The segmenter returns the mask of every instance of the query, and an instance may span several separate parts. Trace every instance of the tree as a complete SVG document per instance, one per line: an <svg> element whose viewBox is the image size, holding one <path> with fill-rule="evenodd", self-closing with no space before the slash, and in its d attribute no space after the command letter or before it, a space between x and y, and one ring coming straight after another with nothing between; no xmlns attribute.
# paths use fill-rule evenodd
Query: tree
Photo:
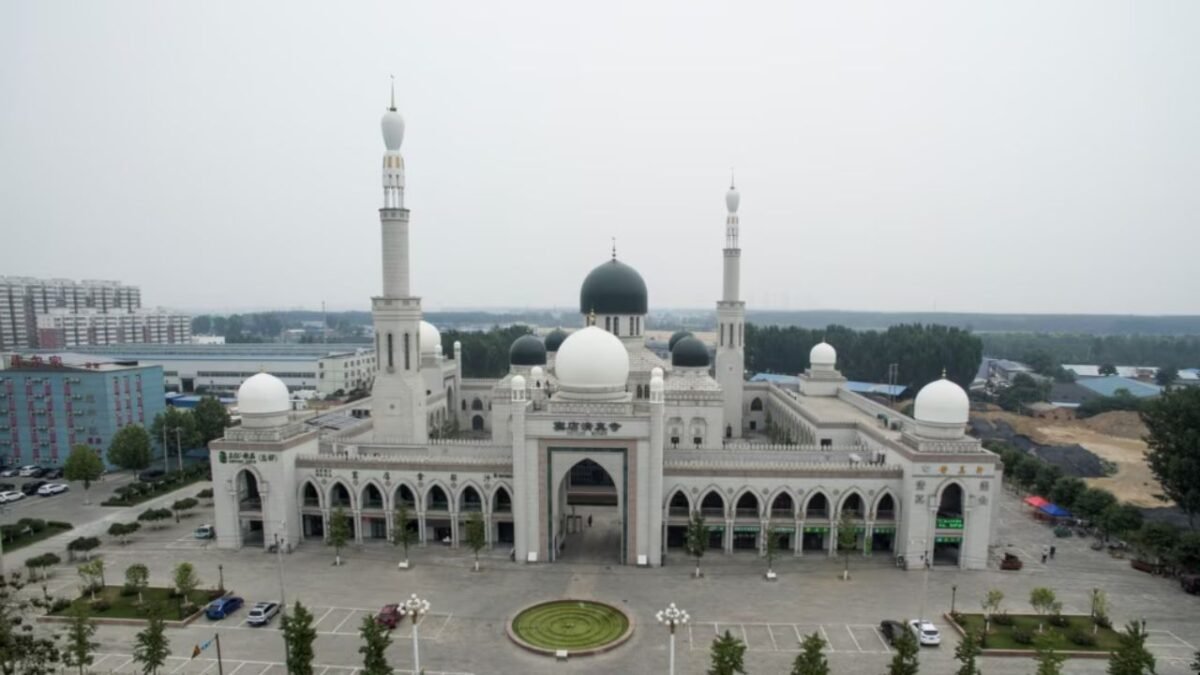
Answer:
<svg viewBox="0 0 1200 675"><path fill-rule="evenodd" d="M202 436L198 429L193 413L189 410L168 406L164 411L156 415L149 431L151 437L161 443L165 433L167 448L176 450L177 452L202 445L204 441ZM171 455L169 450L165 453Z"/></svg>
<svg viewBox="0 0 1200 675"><path fill-rule="evenodd" d="M329 526L329 530L327 543L335 548L335 566L341 566L340 550L345 546L349 539L350 533L350 528L348 519L343 508L338 505L330 515Z"/></svg>
<svg viewBox="0 0 1200 675"><path fill-rule="evenodd" d="M1113 494L1101 488L1090 487L1077 497L1074 510L1079 515L1090 521L1098 524L1101 516L1110 506L1117 504L1117 499Z"/></svg>
<svg viewBox="0 0 1200 675"><path fill-rule="evenodd" d="M83 552L85 556L85 560L90 560L90 552L99 547L101 543L99 539L95 537L79 537L68 543L67 548L69 560L73 561L75 552Z"/></svg>
<svg viewBox="0 0 1200 675"><path fill-rule="evenodd" d="M86 445L79 444L72 447L63 467L63 477L69 481L82 481L85 493L85 504L89 504L88 493L91 483L101 477L104 471L104 465L98 453L92 448Z"/></svg>
<svg viewBox="0 0 1200 675"><path fill-rule="evenodd" d="M417 533L408 528L409 514L407 503L401 502L394 515L393 521L392 542L396 546L402 546L404 556L403 567L407 568L409 561L409 548L416 540Z"/></svg>
<svg viewBox="0 0 1200 675"><path fill-rule="evenodd" d="M1192 532L1185 532L1179 536L1172 552L1172 562L1181 569L1190 572L1200 569L1200 533Z"/></svg>
<svg viewBox="0 0 1200 675"><path fill-rule="evenodd" d="M1155 376L1155 382L1160 386L1166 388L1175 382L1178 378L1178 369L1172 366L1164 366L1157 369Z"/></svg>
<svg viewBox="0 0 1200 675"><path fill-rule="evenodd" d="M142 426L131 424L120 429L113 437L107 453L109 463L128 470L141 470L146 468L152 461L150 436Z"/></svg>
<svg viewBox="0 0 1200 675"><path fill-rule="evenodd" d="M1200 674L1200 650L1198 650L1195 655L1194 660L1190 666L1193 671Z"/></svg>
<svg viewBox="0 0 1200 675"><path fill-rule="evenodd" d="M43 633L34 634L24 613L38 601L22 598L19 594L24 587L20 574L15 572L6 577L0 575L0 674L5 675L53 675L59 672L57 665L61 657L60 651L54 640Z"/></svg>
<svg viewBox="0 0 1200 675"><path fill-rule="evenodd" d="M1062 471L1059 467L1045 463L1040 463L1033 487L1038 494L1049 496L1055 485L1062 479L1063 475Z"/></svg>
<svg viewBox="0 0 1200 675"><path fill-rule="evenodd" d="M104 588L104 562L102 558L98 558L84 563L78 566L77 571L80 576L83 580L85 585L85 590L89 592L92 600L96 600L96 590Z"/></svg>
<svg viewBox="0 0 1200 675"><path fill-rule="evenodd" d="M182 602L185 608L191 606L191 595L200 584L200 580L196 574L194 566L189 562L184 561L177 564L173 572L173 583L177 594L182 597Z"/></svg>
<svg viewBox="0 0 1200 675"><path fill-rule="evenodd" d="M121 545L126 545L128 535L140 530L141 525L137 522L132 522L128 523L113 523L106 532L111 536L118 538Z"/></svg>
<svg viewBox="0 0 1200 675"><path fill-rule="evenodd" d="M1003 592L998 589L990 589L981 604L984 613L985 625L984 632L985 636L990 630L990 621L993 615L999 612L1004 596Z"/></svg>
<svg viewBox="0 0 1200 675"><path fill-rule="evenodd" d="M823 652L826 642L816 630L805 638L801 643L801 651L794 660L791 675L829 675L830 671L827 659Z"/></svg>
<svg viewBox="0 0 1200 675"><path fill-rule="evenodd" d="M1042 617L1055 611L1061 606L1057 601L1054 592L1050 589L1043 587L1038 587L1031 590L1030 603L1038 614ZM1044 629L1043 622L1039 619L1039 633Z"/></svg>
<svg viewBox="0 0 1200 675"><path fill-rule="evenodd" d="M774 578L773 565L774 560L778 554L782 533L777 529L768 529L765 533L765 555L768 567L767 572L767 578Z"/></svg>
<svg viewBox="0 0 1200 675"><path fill-rule="evenodd" d="M137 634L133 655L133 660L142 666L143 675L157 675L158 669L165 665L167 658L170 654L169 641L165 634L165 623L160 609L156 608L150 612L146 628Z"/></svg>
<svg viewBox="0 0 1200 675"><path fill-rule="evenodd" d="M689 556L693 557L696 562L694 577L698 579L701 575L700 562L707 548L709 540L709 532L702 515L696 511L689 522L685 535L685 548Z"/></svg>
<svg viewBox="0 0 1200 675"><path fill-rule="evenodd" d="M314 659L313 643L317 637L317 632L313 625L313 615L300 602L296 601L292 612L283 617L281 623L286 649L286 669L289 675L313 675L313 668L312 663Z"/></svg>
<svg viewBox="0 0 1200 675"><path fill-rule="evenodd" d="M1067 657L1056 652L1055 647L1058 639L1052 634L1043 634L1036 637L1034 641L1035 651L1035 661L1037 665L1036 675L1061 675L1061 667Z"/></svg>
<svg viewBox="0 0 1200 675"><path fill-rule="evenodd" d="M1113 504L1106 508L1099 518L1099 524L1105 535L1125 536L1127 533L1134 532L1140 529L1143 523L1143 515L1138 508L1130 504Z"/></svg>
<svg viewBox="0 0 1200 675"><path fill-rule="evenodd" d="M918 654L919 646L915 637L910 630L904 630L896 640L894 644L896 653L889 664L887 675L917 675L919 667Z"/></svg>
<svg viewBox="0 0 1200 675"><path fill-rule="evenodd" d="M389 631L371 615L364 616L360 628L360 635L364 643L359 647L358 652L363 655L363 664L362 675L389 675L393 674L393 668L387 663L386 651L392 642Z"/></svg>
<svg viewBox="0 0 1200 675"><path fill-rule="evenodd" d="M201 442L206 445L210 441L221 438L224 434L225 429L231 425L231 420L228 410L214 396L204 396L197 404L193 411L196 428L201 438Z"/></svg>
<svg viewBox="0 0 1200 675"><path fill-rule="evenodd" d="M149 568L145 565L140 563L136 563L129 566L125 572L125 588L137 593L139 605L143 603L143 591L149 586Z"/></svg>
<svg viewBox="0 0 1200 675"><path fill-rule="evenodd" d="M1160 563L1172 557L1175 545L1179 534L1175 527L1167 523L1159 522L1145 522L1132 538L1137 549L1144 555L1153 557L1155 563Z"/></svg>
<svg viewBox="0 0 1200 675"><path fill-rule="evenodd" d="M94 662L93 654L100 644L92 641L97 629L94 621L89 618L86 609L78 608L73 612L67 634L67 645L63 653L64 664L70 667L77 667L80 675L85 675L85 668Z"/></svg>
<svg viewBox="0 0 1200 675"><path fill-rule="evenodd" d="M1026 457L1024 460L1017 464L1015 468L1015 478L1019 485L1027 488L1031 488L1037 479L1041 463L1030 457Z"/></svg>
<svg viewBox="0 0 1200 675"><path fill-rule="evenodd" d="M732 675L736 673L745 673L744 664L745 643L731 635L728 629L723 635L714 639L710 649L711 667L707 670L708 675Z"/></svg>
<svg viewBox="0 0 1200 675"><path fill-rule="evenodd" d="M1100 365L1098 373L1102 376L1112 376L1117 375L1118 372L1114 364L1109 363L1105 363Z"/></svg>
<svg viewBox="0 0 1200 675"><path fill-rule="evenodd" d="M837 526L837 545L838 551L842 554L844 562L844 567L842 577L843 580L849 580L849 563L851 554L857 549L857 543L858 539L856 530L853 522L847 513L843 512Z"/></svg>
<svg viewBox="0 0 1200 675"><path fill-rule="evenodd" d="M1161 485L1166 496L1173 500L1187 516L1190 529L1196 530L1196 517L1200 512L1200 387L1180 387L1144 404L1140 417L1149 431L1145 439L1149 448L1146 458L1152 472Z"/></svg>
<svg viewBox="0 0 1200 675"><path fill-rule="evenodd" d="M171 510L163 508L149 509L139 514L138 521L148 522L153 526L157 526L166 520L172 518L173 514Z"/></svg>
<svg viewBox="0 0 1200 675"><path fill-rule="evenodd" d="M1050 500L1063 508L1072 509L1077 498L1086 491L1087 487L1086 483L1082 479L1075 477L1061 477L1054 483L1049 495Z"/></svg>
<svg viewBox="0 0 1200 675"><path fill-rule="evenodd" d="M484 523L481 514L476 511L470 514L466 523L466 542L468 546L472 551L474 555L474 571L479 572L479 551L483 549L486 545L486 532Z"/></svg>
<svg viewBox="0 0 1200 675"><path fill-rule="evenodd" d="M180 522L181 514L196 507L199 503L197 499L190 497L178 500L173 503L171 509L174 513L175 521Z"/></svg>
<svg viewBox="0 0 1200 675"><path fill-rule="evenodd" d="M46 579L49 576L47 570L59 564L61 560L59 556L50 552L30 558L25 561L25 565L30 569L30 581L37 581L37 571L41 570L42 580Z"/></svg>
<svg viewBox="0 0 1200 675"><path fill-rule="evenodd" d="M1118 634L1118 646L1110 655L1109 667L1107 671L1108 675L1154 675L1156 661L1145 645L1148 636L1144 623L1132 621L1127 624L1124 632Z"/></svg>
<svg viewBox="0 0 1200 675"><path fill-rule="evenodd" d="M1006 410L1013 411L1018 411L1022 405L1047 400L1052 384L1048 381L1040 380L1024 373L1019 373L1013 377L1009 385L1000 391L997 397L997 403Z"/></svg>
<svg viewBox="0 0 1200 675"><path fill-rule="evenodd" d="M955 650L955 657L961 665L957 671L957 675L981 675L977 663L977 658L982 654L981 641L981 636L973 631L969 631L963 636Z"/></svg>

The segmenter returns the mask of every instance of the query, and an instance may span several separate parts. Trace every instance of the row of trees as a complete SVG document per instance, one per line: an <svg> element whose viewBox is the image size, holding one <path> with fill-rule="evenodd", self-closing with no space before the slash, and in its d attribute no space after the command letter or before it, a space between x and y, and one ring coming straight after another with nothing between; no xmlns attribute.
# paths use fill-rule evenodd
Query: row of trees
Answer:
<svg viewBox="0 0 1200 675"><path fill-rule="evenodd" d="M142 470L149 466L154 458L152 445L165 437L168 447L177 443L184 449L205 446L211 441L222 437L231 420L229 413L216 398L206 396L191 410L169 407L162 413L156 415L149 430L139 425L128 425L122 428L114 435L107 452L108 462L126 470Z"/></svg>
<svg viewBox="0 0 1200 675"><path fill-rule="evenodd" d="M343 507L337 506L329 514L329 530L325 542L335 550L335 566L341 566L341 551L350 542L351 528L350 520ZM418 533L408 527L411 513L407 504L402 503L395 511L391 539L393 545L403 548L403 567L408 568L410 547L417 542ZM479 552L487 546L486 526L480 512L471 512L465 523L464 542L474 555L474 571L480 571Z"/></svg>
<svg viewBox="0 0 1200 675"><path fill-rule="evenodd" d="M1166 367L1200 366L1200 336L1192 335L1168 336L1016 333L987 332L979 335L987 355L1022 361L1032 366L1031 358L1041 363L1043 358L1051 363L1112 364Z"/></svg>
<svg viewBox="0 0 1200 675"><path fill-rule="evenodd" d="M746 325L746 365L748 371L795 374L809 367L809 352L814 345L825 339L838 350L838 368L848 379L881 382L887 381L889 364L898 364L898 383L914 390L941 377L943 373L965 388L975 378L983 353L981 339L964 330L937 325L914 324L893 326L884 331L858 331L835 325L822 329L750 325Z"/></svg>
<svg viewBox="0 0 1200 675"><path fill-rule="evenodd" d="M495 326L487 331L472 331L446 330L441 333L443 353L450 359L454 354L453 346L455 341L461 342L463 350L463 361L462 365L464 377L483 378L492 378L501 377L509 371L509 351L513 342L520 337L534 332L528 326L517 324L505 327Z"/></svg>

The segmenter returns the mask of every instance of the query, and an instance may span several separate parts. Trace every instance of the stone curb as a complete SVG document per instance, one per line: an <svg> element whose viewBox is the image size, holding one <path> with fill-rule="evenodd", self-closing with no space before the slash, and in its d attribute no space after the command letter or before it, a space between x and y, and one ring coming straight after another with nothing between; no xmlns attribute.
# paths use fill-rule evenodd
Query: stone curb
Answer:
<svg viewBox="0 0 1200 675"><path fill-rule="evenodd" d="M568 657L588 656L601 654L612 650L627 642L634 632L635 620L629 613L608 603L592 600L586 600L575 598L541 601L523 607L518 610L506 621L505 628L506 633L510 640L527 651L542 655L556 657L560 650L536 646L525 641L516 634L512 627L514 619L525 611L541 605L552 603L579 601L605 606L625 616L629 624L625 632L613 641L597 647L579 650L566 650Z"/></svg>

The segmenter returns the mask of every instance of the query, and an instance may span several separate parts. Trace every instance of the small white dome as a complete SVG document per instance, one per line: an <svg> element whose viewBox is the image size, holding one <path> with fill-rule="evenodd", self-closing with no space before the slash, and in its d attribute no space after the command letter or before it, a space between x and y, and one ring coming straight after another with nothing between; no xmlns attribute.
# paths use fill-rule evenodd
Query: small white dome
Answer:
<svg viewBox="0 0 1200 675"><path fill-rule="evenodd" d="M561 388L582 393L624 391L629 371L629 353L621 340L609 332L595 326L589 326L568 335L559 348L554 366Z"/></svg>
<svg viewBox="0 0 1200 675"><path fill-rule="evenodd" d="M290 397L287 387L280 379L265 372L261 372L243 381L237 392L237 402L239 414L274 414L287 412L291 409Z"/></svg>
<svg viewBox="0 0 1200 675"><path fill-rule="evenodd" d="M531 376L535 381L539 381L544 379L544 371L543 367L539 366L534 366L530 372Z"/></svg>
<svg viewBox="0 0 1200 675"><path fill-rule="evenodd" d="M942 378L926 385L917 394L914 405L914 417L917 421L938 424L964 424L968 423L970 406L967 394L959 385L948 379Z"/></svg>
<svg viewBox="0 0 1200 675"><path fill-rule="evenodd" d="M810 364L813 366L836 366L836 351L833 346L823 341L813 347L810 352Z"/></svg>
<svg viewBox="0 0 1200 675"><path fill-rule="evenodd" d="M732 184L725 197L727 208L729 213L737 213L740 202L740 193Z"/></svg>
<svg viewBox="0 0 1200 675"><path fill-rule="evenodd" d="M524 377L520 375L515 375L510 382L511 389L514 391L524 391L526 385L526 381Z"/></svg>
<svg viewBox="0 0 1200 675"><path fill-rule="evenodd" d="M652 380L656 378L661 379L664 377L664 371L662 367L655 366L651 371L651 378Z"/></svg>
<svg viewBox="0 0 1200 675"><path fill-rule="evenodd" d="M652 370L652 374L649 386L652 392L662 392L664 389L664 382L661 369L656 367Z"/></svg>
<svg viewBox="0 0 1200 675"><path fill-rule="evenodd" d="M434 355L441 344L441 339L440 332L431 324L425 321L421 321L420 326L420 353L423 355Z"/></svg>
<svg viewBox="0 0 1200 675"><path fill-rule="evenodd" d="M393 109L389 109L384 114L381 120L381 128L385 145L388 150L395 151L399 150L402 143L405 129L405 124L401 115Z"/></svg>

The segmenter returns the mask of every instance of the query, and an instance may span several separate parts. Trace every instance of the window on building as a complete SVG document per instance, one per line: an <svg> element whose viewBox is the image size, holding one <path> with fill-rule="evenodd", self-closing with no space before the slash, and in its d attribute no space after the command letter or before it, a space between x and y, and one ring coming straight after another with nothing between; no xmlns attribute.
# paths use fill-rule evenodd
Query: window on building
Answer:
<svg viewBox="0 0 1200 675"><path fill-rule="evenodd" d="M389 369L394 367L394 345L393 334L389 332L387 335L387 363Z"/></svg>

